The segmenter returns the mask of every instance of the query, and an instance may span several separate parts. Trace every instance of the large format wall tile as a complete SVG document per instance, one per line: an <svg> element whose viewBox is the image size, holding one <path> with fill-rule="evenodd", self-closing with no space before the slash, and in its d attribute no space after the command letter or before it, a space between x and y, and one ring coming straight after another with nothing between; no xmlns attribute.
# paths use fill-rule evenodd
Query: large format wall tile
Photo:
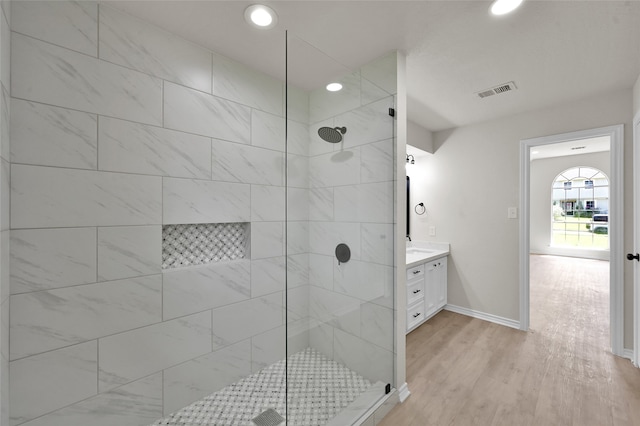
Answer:
<svg viewBox="0 0 640 426"><path fill-rule="evenodd" d="M8 93L10 86L11 40L10 18L9 21L2 19L0 22L0 50L1 48L0 57L0 81ZM10 13L6 12L7 7L5 10L5 14L9 19ZM9 4L9 2L2 1L3 6L5 3Z"/></svg>
<svg viewBox="0 0 640 426"><path fill-rule="evenodd" d="M13 165L12 169L11 182L11 224L12 228L60 227L160 224L161 220L161 178L149 176L31 166Z"/></svg>
<svg viewBox="0 0 640 426"><path fill-rule="evenodd" d="M164 371L164 410L166 415L225 387L242 379L251 373L251 349L249 339L236 344L200 357L174 367L169 368Z"/></svg>
<svg viewBox="0 0 640 426"><path fill-rule="evenodd" d="M277 257L263 259L256 259L251 262L251 297L256 297L280 291L284 291L286 279L285 256Z"/></svg>
<svg viewBox="0 0 640 426"><path fill-rule="evenodd" d="M139 327L161 321L161 275L156 275L123 280L84 285L47 291L42 291L11 296L11 325L10 344L11 360L27 356Z"/></svg>
<svg viewBox="0 0 640 426"><path fill-rule="evenodd" d="M100 339L99 344L99 387L101 392L189 360L205 354L211 351L211 311L201 313L161 323Z"/></svg>
<svg viewBox="0 0 640 426"><path fill-rule="evenodd" d="M334 329L334 352L333 359L341 363L360 374L367 379L373 382L380 381L384 383L392 383L393 379L394 364L393 360L394 356L393 352L382 348L358 337L338 329Z"/></svg>
<svg viewBox="0 0 640 426"><path fill-rule="evenodd" d="M213 311L213 327L214 349L224 347L283 325L283 291L234 304L221 307Z"/></svg>
<svg viewBox="0 0 640 426"><path fill-rule="evenodd" d="M397 52L393 52L366 64L361 69L361 74L363 78L368 80L385 91L389 94L393 94L397 93Z"/></svg>
<svg viewBox="0 0 640 426"><path fill-rule="evenodd" d="M371 303L364 303L361 307L361 337L365 340L392 352L394 345L394 315L393 308L384 307Z"/></svg>
<svg viewBox="0 0 640 426"><path fill-rule="evenodd" d="M310 286L309 316L314 319L358 336L360 333L360 308L361 302L359 299L336 293L318 287Z"/></svg>
<svg viewBox="0 0 640 426"><path fill-rule="evenodd" d="M10 199L11 189L11 166L9 162L4 159L0 158L0 230L4 231L10 229L10 211L11 213L10 205L11 197Z"/></svg>
<svg viewBox="0 0 640 426"><path fill-rule="evenodd" d="M337 186L358 184L360 181L360 149L354 149L352 150L344 150L333 153L320 155L309 159L309 180L312 188L319 187L333 187Z"/></svg>
<svg viewBox="0 0 640 426"><path fill-rule="evenodd" d="M265 111L282 116L284 87L281 81L252 69L225 57L214 53L213 58L213 93L217 96L228 99Z"/></svg>
<svg viewBox="0 0 640 426"><path fill-rule="evenodd" d="M162 229L160 225L148 226L108 227L98 228L97 254L98 261L98 280L112 280L161 273L162 253Z"/></svg>
<svg viewBox="0 0 640 426"><path fill-rule="evenodd" d="M85 400L81 402L61 409L32 421L25 423L20 426L78 426L82 425L101 426L137 426L150 424L162 417L163 396L162 391L162 374L158 373L110 391Z"/></svg>
<svg viewBox="0 0 640 426"><path fill-rule="evenodd" d="M100 11L99 41L100 45L99 54L101 59L141 71L161 78L206 92L211 93L211 79L212 57L210 52L205 49L131 16L113 9L101 6Z"/></svg>
<svg viewBox="0 0 640 426"><path fill-rule="evenodd" d="M12 3L12 30L36 38L92 56L97 56L98 44L98 3L93 1L17 1Z"/></svg>
<svg viewBox="0 0 640 426"><path fill-rule="evenodd" d="M13 33L11 71L12 78L11 93L13 97L131 120L143 123L160 125L162 121L162 83L159 79L119 66L18 34Z"/></svg>
<svg viewBox="0 0 640 426"><path fill-rule="evenodd" d="M361 257L364 261L382 264L392 266L394 265L394 224L376 224L368 223L361 225Z"/></svg>
<svg viewBox="0 0 640 426"><path fill-rule="evenodd" d="M165 178L163 182L163 224L212 223L245 222L250 221L250 185L234 183L218 182L199 180Z"/></svg>
<svg viewBox="0 0 640 426"><path fill-rule="evenodd" d="M12 230L11 235L11 254L10 259L11 289L12 294L51 289L96 282L96 228L65 228L56 229Z"/></svg>
<svg viewBox="0 0 640 426"><path fill-rule="evenodd" d="M256 110L252 110L251 126L252 132L251 144L253 145L283 152L285 151L285 121L283 117Z"/></svg>
<svg viewBox="0 0 640 426"><path fill-rule="evenodd" d="M165 127L220 139L250 144L251 124L251 110L244 105L171 83L165 81L164 88L164 123Z"/></svg>
<svg viewBox="0 0 640 426"><path fill-rule="evenodd" d="M255 222L251 224L251 259L257 259L280 256L284 256L284 230L282 222Z"/></svg>
<svg viewBox="0 0 640 426"><path fill-rule="evenodd" d="M347 244L350 248L352 259L360 259L360 223L324 222L309 222L309 245L311 253L328 255L329 256L335 256L335 249L338 244L343 243Z"/></svg>
<svg viewBox="0 0 640 426"><path fill-rule="evenodd" d="M10 151L11 146L10 141L11 134L10 129L11 116L10 112L12 101L8 91L10 86L5 87L4 85L0 85L0 157L6 161L10 161L11 154ZM1 47L2 40L0 40L0 45ZM1 57L2 52L0 52Z"/></svg>
<svg viewBox="0 0 640 426"><path fill-rule="evenodd" d="M286 328L282 326L256 336L251 339L252 345L251 351L252 357L252 372L255 373L285 358L286 338Z"/></svg>
<svg viewBox="0 0 640 426"><path fill-rule="evenodd" d="M390 139L379 142L372 143L361 146L360 150L361 154L361 182L365 183L389 181L394 181L394 149L395 147L393 139Z"/></svg>
<svg viewBox="0 0 640 426"><path fill-rule="evenodd" d="M215 180L279 186L284 186L284 154L276 151L213 139L212 144L212 178Z"/></svg>
<svg viewBox="0 0 640 426"><path fill-rule="evenodd" d="M27 421L97 394L97 379L98 365L97 340L10 362L11 383L10 398L12 424L17 424Z"/></svg>
<svg viewBox="0 0 640 426"><path fill-rule="evenodd" d="M260 185L251 185L251 221L285 221L285 188L281 187Z"/></svg>
<svg viewBox="0 0 640 426"><path fill-rule="evenodd" d="M334 263L334 268L333 277L334 282L333 287L334 291L348 295L359 299L362 301L367 301L391 308L393 307L393 267L354 260L340 266Z"/></svg>
<svg viewBox="0 0 640 426"><path fill-rule="evenodd" d="M11 159L13 163L17 163L88 169L97 169L97 115L25 101L13 98L11 109L11 135L13 142L11 148Z"/></svg>
<svg viewBox="0 0 640 426"><path fill-rule="evenodd" d="M207 179L211 178L211 163L209 159L211 152L211 140L208 138L126 121L101 117L99 125L99 170L178 177Z"/></svg>
<svg viewBox="0 0 640 426"><path fill-rule="evenodd" d="M393 138L394 126L394 118L389 115L388 110L394 106L392 97L389 97L384 99L361 107L352 111L347 112L336 119L341 121L341 126L346 126L349 130L349 137L345 137L344 142L344 148L350 148L355 146Z"/></svg>
<svg viewBox="0 0 640 426"><path fill-rule="evenodd" d="M248 299L250 295L251 280L250 271L250 262L246 260L236 260L227 262L216 262L205 265L171 270L166 270L163 275L163 319L168 319L186 315Z"/></svg>
<svg viewBox="0 0 640 426"><path fill-rule="evenodd" d="M393 223L394 219L394 182L387 182L368 184L364 184L349 186L342 186L334 188L334 217L336 221L353 222Z"/></svg>

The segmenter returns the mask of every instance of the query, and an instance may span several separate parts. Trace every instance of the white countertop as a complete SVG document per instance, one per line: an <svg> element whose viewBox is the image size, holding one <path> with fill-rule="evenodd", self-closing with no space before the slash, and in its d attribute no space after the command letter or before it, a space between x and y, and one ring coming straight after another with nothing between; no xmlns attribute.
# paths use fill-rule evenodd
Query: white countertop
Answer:
<svg viewBox="0 0 640 426"><path fill-rule="evenodd" d="M430 242L418 241L414 241L406 243L406 267L409 268L420 264L426 262L446 256L449 254L449 243Z"/></svg>

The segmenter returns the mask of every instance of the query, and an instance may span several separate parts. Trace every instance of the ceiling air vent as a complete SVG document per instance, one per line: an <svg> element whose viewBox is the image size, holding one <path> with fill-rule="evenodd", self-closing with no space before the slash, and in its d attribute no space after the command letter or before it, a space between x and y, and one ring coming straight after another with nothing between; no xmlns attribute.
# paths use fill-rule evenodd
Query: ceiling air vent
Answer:
<svg viewBox="0 0 640 426"><path fill-rule="evenodd" d="M481 98L488 97L494 95L516 90L517 88L514 82L513 81L505 83L489 89L475 93Z"/></svg>

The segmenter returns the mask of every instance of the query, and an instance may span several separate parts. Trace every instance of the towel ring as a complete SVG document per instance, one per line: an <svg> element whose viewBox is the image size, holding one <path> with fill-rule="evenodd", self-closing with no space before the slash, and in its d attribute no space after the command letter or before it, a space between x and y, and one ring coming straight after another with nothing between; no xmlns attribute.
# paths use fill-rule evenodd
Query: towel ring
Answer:
<svg viewBox="0 0 640 426"><path fill-rule="evenodd" d="M426 208L424 205L424 203L420 202L422 203L417 204L414 208L415 213L419 215L422 215L426 213Z"/></svg>

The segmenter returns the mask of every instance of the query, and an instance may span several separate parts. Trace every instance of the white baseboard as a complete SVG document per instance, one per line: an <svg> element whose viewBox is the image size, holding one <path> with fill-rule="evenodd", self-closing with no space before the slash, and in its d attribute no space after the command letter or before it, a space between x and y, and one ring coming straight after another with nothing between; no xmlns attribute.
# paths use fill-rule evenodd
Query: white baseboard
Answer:
<svg viewBox="0 0 640 426"><path fill-rule="evenodd" d="M398 389L399 395L399 399L400 403L403 403L410 395L411 394L408 388L408 384L406 382Z"/></svg>
<svg viewBox="0 0 640 426"><path fill-rule="evenodd" d="M447 304L444 309L449 311L494 323L505 326L517 329L520 329L520 322L515 320L510 319L466 308L461 307L454 305Z"/></svg>
<svg viewBox="0 0 640 426"><path fill-rule="evenodd" d="M623 357L633 361L633 356L634 354L632 349L623 349L622 356Z"/></svg>

